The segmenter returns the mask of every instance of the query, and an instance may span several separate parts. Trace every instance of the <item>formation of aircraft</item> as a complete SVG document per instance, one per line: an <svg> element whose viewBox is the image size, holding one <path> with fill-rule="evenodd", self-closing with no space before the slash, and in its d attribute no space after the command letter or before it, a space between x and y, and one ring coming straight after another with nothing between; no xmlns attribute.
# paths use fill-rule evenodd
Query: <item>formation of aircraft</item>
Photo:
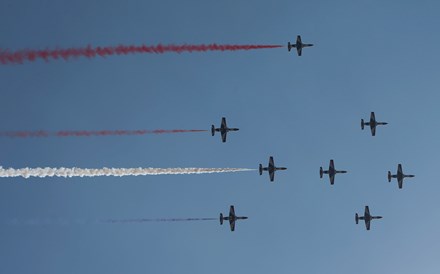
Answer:
<svg viewBox="0 0 440 274"><path fill-rule="evenodd" d="M403 185L403 179L406 178L412 178L416 176L414 175L405 175L402 170L402 165L400 164L398 164L397 173L398 174L392 175L390 171L388 171L388 180L390 183L392 178L396 178L398 182L398 185L399 189L402 189Z"/></svg>
<svg viewBox="0 0 440 274"><path fill-rule="evenodd" d="M220 128L216 128L213 124L210 129L213 137L217 131L221 133L222 142L226 142L227 134L230 131L238 131L238 128L228 128L226 122L226 118L222 117ZM220 224L222 225L224 221L229 221L231 231L235 231L235 224L236 220L246 219L249 217L240 217L235 215L235 210L233 204L230 207L229 215L225 217L220 212ZM268 171L271 183L274 181L275 172L278 170L285 170L288 168L282 167L275 167L273 156L270 156L268 167L264 167L259 163L259 174L262 175L263 171ZM320 166L320 178L322 178L324 174L329 174L330 184L334 186L335 175L339 173L348 173L344 170L337 170L336 171L333 158L330 161L328 170L325 170ZM376 127L379 125L387 125L387 122L378 122L375 117L375 113L371 111L369 122L365 122L364 119L361 119L361 129L364 130L365 126L369 126L371 131L372 136L376 136ZM373 216L370 214L369 207L365 206L364 216L360 216L356 212L355 219L357 225L361 219L365 221L366 229L370 231L370 224L372 219L381 219L383 216ZM397 170L397 174L393 175L388 170L388 180L390 183L392 178L397 178L399 189L401 189L403 185L403 179L415 177L414 175L405 175L402 171L402 167L400 163ZM302 56L302 49L306 47L310 47L314 45L302 43L301 36L298 35L295 44L288 42L288 51L290 52L292 48L296 48L298 56Z"/></svg>
<svg viewBox="0 0 440 274"><path fill-rule="evenodd" d="M274 180L275 171L280 170L285 170L288 168L284 167L276 167L274 163L273 157L271 156L270 155L268 167L263 167L262 164L259 164L259 174L262 175L263 171L268 171L269 173L270 181L273 182Z"/></svg>
<svg viewBox="0 0 440 274"><path fill-rule="evenodd" d="M359 220L364 220L365 222L366 230L370 230L370 224L371 220L376 219L380 219L383 217L381 216L373 216L370 214L369 207L367 206L365 206L365 209L364 216L359 216L357 212L355 215L355 220L357 225L359 222Z"/></svg>
<svg viewBox="0 0 440 274"><path fill-rule="evenodd" d="M237 131L240 129L236 128L228 128L226 122L226 118L224 117L222 117L221 124L220 128L215 128L215 127L213 124L211 127L211 132L213 137L215 134L215 132L220 132L221 134L222 142L226 142L227 134L230 131Z"/></svg>
<svg viewBox="0 0 440 274"><path fill-rule="evenodd" d="M299 35L297 35L296 43L294 44L288 42L288 51L290 52L292 48L296 48L298 56L301 56L302 54L302 49L306 47L310 47L314 45L312 44L308 44L302 43L301 36Z"/></svg>
<svg viewBox="0 0 440 274"><path fill-rule="evenodd" d="M223 223L223 221L229 221L231 231L235 231L235 224L236 220L243 220L248 219L248 217L240 216L236 216L234 207L232 204L230 207L229 216L226 217L225 218L221 212L219 217L220 223L221 226Z"/></svg>
<svg viewBox="0 0 440 274"><path fill-rule="evenodd" d="M371 112L370 117L370 121L365 123L363 119L361 119L361 129L363 130L365 126L370 126L372 136L375 136L376 134L376 126L379 125L386 125L389 123L385 122L378 122L376 121L374 112Z"/></svg>
<svg viewBox="0 0 440 274"><path fill-rule="evenodd" d="M324 171L322 167L320 167L320 178L322 178L324 173L329 175L330 183L332 186L334 183L335 175L339 173L347 173L347 171L339 171L335 169L334 164L334 160L332 159L330 160L329 169Z"/></svg>

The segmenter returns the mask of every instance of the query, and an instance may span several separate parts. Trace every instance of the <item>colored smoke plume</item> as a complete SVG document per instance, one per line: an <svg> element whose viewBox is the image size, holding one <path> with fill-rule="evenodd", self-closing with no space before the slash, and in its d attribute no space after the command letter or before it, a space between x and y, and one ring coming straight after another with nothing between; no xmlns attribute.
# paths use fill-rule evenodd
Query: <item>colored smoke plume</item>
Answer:
<svg viewBox="0 0 440 274"><path fill-rule="evenodd" d="M173 45L175 44L165 45L159 44L152 46L142 45L138 46L132 45L123 45L103 47L94 47L90 46L77 48L57 49L31 50L24 50L12 51L0 49L0 63L3 64L22 63L25 61L33 61L40 59L47 61L51 59L61 59L68 60L72 58L84 57L93 58L98 56L103 57L114 55L143 54L156 54L173 53L196 52L219 51L244 51L260 49L264 49L279 48L284 46L278 45L250 45L212 44L190 45L186 44L182 45Z"/></svg>

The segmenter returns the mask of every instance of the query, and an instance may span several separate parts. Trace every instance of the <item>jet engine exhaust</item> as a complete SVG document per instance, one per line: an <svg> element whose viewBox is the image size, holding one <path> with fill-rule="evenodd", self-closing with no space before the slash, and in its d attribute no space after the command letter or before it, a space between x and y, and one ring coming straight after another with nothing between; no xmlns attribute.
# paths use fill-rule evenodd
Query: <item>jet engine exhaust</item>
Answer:
<svg viewBox="0 0 440 274"><path fill-rule="evenodd" d="M38 59L41 59L47 62L52 59L62 59L67 60L80 57L93 58L98 57L96 56L105 57L115 55L142 54L148 54L181 53L188 52L227 51L244 51L260 49L264 49L279 48L284 46L278 45L264 45L252 44L244 45L222 44L206 44L192 45L188 44L178 45L173 44L165 45L159 44L150 46L144 45L124 45L100 47L93 47L89 45L85 47L58 49L28 50L24 50L10 51L6 49L0 49L0 64L21 64L25 61L29 61L32 62Z"/></svg>

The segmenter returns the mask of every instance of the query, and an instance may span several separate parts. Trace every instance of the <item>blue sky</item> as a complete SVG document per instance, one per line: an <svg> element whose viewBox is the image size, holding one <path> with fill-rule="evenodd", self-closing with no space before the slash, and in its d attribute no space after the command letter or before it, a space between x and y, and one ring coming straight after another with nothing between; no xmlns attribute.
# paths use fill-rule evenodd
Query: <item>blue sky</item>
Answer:
<svg viewBox="0 0 440 274"><path fill-rule="evenodd" d="M15 50L95 45L183 43L285 44L301 34L304 42L316 45L304 50L301 58L282 49L241 52L116 56L116 57L28 63L21 65L0 66L2 130L64 130L209 128L212 123L219 125L222 116L228 117L228 125L241 128L239 132L230 134L226 144L221 143L219 136L211 137L209 132L192 134L78 138L0 139L0 162L5 167L75 166L80 167L239 167L256 168L273 154L276 164L288 167L288 171L276 173L276 183L270 184L267 174L258 177L258 172L213 175L67 179L0 179L0 273L256 273L438 273L439 237L437 166L438 162L438 85L439 4L435 1L375 1L356 3L352 1L252 1L80 1L22 1L2 0L0 12L0 48ZM7 225L8 220L51 219L156 218L215 217L235 204L237 214L249 216L249 220L238 223L234 234L216 221L200 222L130 224ZM385 219L374 222L369 232L354 223L354 212L362 212L365 205ZM379 128L375 138L360 129L360 118L367 119L372 110L379 120L389 122L388 126ZM319 179L319 166L326 167L333 158L337 168L348 170L348 174L337 176L335 186L330 186L327 178ZM399 162L405 171L417 176L404 182L404 189L398 191L396 182L387 183L387 170L395 171Z"/></svg>

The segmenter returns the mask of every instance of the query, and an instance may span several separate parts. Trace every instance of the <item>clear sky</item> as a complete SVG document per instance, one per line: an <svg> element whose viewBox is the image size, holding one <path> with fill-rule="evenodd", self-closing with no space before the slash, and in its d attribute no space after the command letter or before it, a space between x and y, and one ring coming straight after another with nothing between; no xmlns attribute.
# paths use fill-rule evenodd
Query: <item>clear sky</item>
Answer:
<svg viewBox="0 0 440 274"><path fill-rule="evenodd" d="M440 237L438 166L439 114L439 1L72 1L62 0L26 1L2 0L0 11L0 48L14 50L95 45L181 43L286 44L301 33L304 42L316 45L304 50L300 58L285 48L242 52L118 56L103 58L27 63L20 65L0 65L1 98L0 102L1 130L200 129L209 129L212 123L218 126L223 115L230 125L241 130L229 135L225 144L208 132L168 135L74 138L0 139L0 163L5 167L161 167L235 167L256 168L273 154L276 164L288 167L288 171L276 173L275 183L269 183L268 175L259 176L257 171L233 174L106 178L0 179L0 273L115 273L354 273L439 273ZM74 220L145 218L217 217L220 212L226 213L230 204L235 205L237 214L249 216L249 220L239 222L234 233L217 221L131 224L80 224ZM368 119L370 111L375 111L378 120L389 122L388 126L378 128L376 138L360 128L360 118ZM363 224L355 225L354 213L362 213L365 205L384 219L372 222L372 231L366 232ZM327 167L330 159L335 159L336 168L348 170L348 174L338 175L334 186L330 186L328 178L319 179L319 166ZM399 190L395 181L387 183L387 170L395 171L399 162L405 171L417 177L405 181L403 190ZM7 224L12 220L64 220L67 224Z"/></svg>

